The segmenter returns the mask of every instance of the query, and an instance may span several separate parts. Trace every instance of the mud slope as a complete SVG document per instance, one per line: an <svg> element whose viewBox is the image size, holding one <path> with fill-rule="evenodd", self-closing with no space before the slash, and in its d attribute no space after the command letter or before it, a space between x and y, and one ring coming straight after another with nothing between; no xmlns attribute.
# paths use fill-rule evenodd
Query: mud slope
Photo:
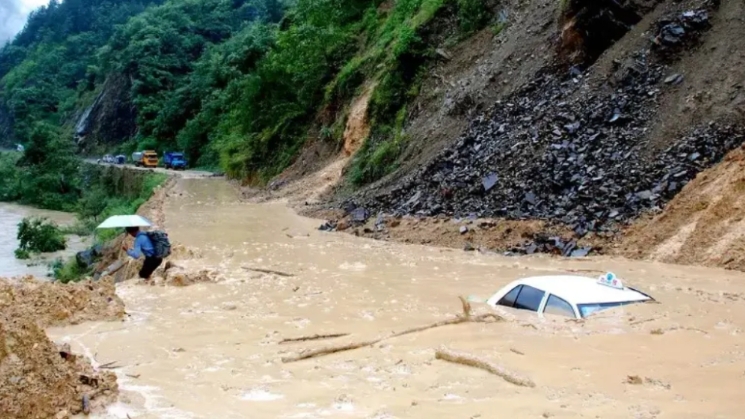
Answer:
<svg viewBox="0 0 745 419"><path fill-rule="evenodd" d="M116 376L112 372L95 370L87 359L71 353L68 347L55 345L44 333L43 326L75 324L88 320L110 320L122 318L124 314L122 301L115 295L113 283L104 281L95 283L85 282L72 285L51 284L27 278L19 282L0 279L0 416L4 419L34 419L65 418L109 402L115 397L117 390Z"/></svg>
<svg viewBox="0 0 745 419"><path fill-rule="evenodd" d="M745 151L738 149L729 154L721 164L698 175L668 206L662 214L642 220L627 231L626 236L619 248L619 252L625 256L635 258L646 258L665 262L714 266L722 266L732 269L745 270Z"/></svg>

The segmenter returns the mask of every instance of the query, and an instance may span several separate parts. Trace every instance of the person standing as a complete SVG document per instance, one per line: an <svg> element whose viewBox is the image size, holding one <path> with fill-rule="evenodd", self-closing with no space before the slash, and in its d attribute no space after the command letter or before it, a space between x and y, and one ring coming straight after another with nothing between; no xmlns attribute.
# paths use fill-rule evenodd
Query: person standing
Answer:
<svg viewBox="0 0 745 419"><path fill-rule="evenodd" d="M160 266L163 261L162 257L156 253L156 248L153 242L147 232L140 231L140 227L128 227L124 230L131 236L135 238L133 249L129 250L125 244L123 248L128 255L134 259L138 259L143 255L145 259L143 265L139 273L139 277L146 280L149 280L153 272Z"/></svg>

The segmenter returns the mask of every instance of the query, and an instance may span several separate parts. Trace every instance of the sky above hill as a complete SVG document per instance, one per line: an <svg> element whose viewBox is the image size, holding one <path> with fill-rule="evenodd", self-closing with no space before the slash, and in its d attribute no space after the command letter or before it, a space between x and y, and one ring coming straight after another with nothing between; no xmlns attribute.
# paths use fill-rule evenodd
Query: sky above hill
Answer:
<svg viewBox="0 0 745 419"><path fill-rule="evenodd" d="M48 4L48 0L0 0L0 45L4 44L8 40L9 40L22 29L30 12L40 6Z"/></svg>

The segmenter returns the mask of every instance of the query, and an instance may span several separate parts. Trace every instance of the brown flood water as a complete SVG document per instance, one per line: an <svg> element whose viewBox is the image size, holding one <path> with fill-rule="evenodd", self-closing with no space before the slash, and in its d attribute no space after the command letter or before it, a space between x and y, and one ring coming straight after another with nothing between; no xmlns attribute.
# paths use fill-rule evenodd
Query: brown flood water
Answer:
<svg viewBox="0 0 745 419"><path fill-rule="evenodd" d="M121 392L120 401L95 418L366 418L542 418L740 418L745 407L742 391L745 385L745 274L602 258L569 261L549 258L516 258L372 241L343 234L317 232L319 222L299 217L280 203L251 205L238 202L234 190L220 179L181 179L165 208L166 226L174 241L203 251L203 258L186 261L185 266L218 266L225 280L217 284L199 284L184 288L143 286L128 281L117 288L132 318L122 323L89 323L49 331L55 341L67 341L102 364L116 360ZM518 277L565 272L584 270L592 277L609 269L662 302L607 311L582 323L559 318L542 319L513 311L509 322L447 326L389 340L373 347L292 363L282 364L281 357L303 349L364 340L449 318L460 311L459 294L487 298L501 286ZM441 346L480 356L532 379L537 387L519 387L484 371L435 359L435 349ZM317 342L278 345L279 339L327 333L351 333L349 337ZM250 272L241 267L267 268L294 274L291 278Z"/></svg>

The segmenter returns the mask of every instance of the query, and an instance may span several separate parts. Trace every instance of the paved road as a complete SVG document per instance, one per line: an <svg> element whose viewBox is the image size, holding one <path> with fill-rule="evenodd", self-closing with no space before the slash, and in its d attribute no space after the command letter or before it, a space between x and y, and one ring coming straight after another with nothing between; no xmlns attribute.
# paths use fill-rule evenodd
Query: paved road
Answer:
<svg viewBox="0 0 745 419"><path fill-rule="evenodd" d="M123 167L132 170L152 171L169 175L189 178L198 177L212 177L216 175L212 172L196 170L174 170L166 169L161 167L155 168L137 167L131 164L126 164L122 165L98 162L97 159L84 159L85 162L92 164L96 164L106 166L110 166Z"/></svg>

